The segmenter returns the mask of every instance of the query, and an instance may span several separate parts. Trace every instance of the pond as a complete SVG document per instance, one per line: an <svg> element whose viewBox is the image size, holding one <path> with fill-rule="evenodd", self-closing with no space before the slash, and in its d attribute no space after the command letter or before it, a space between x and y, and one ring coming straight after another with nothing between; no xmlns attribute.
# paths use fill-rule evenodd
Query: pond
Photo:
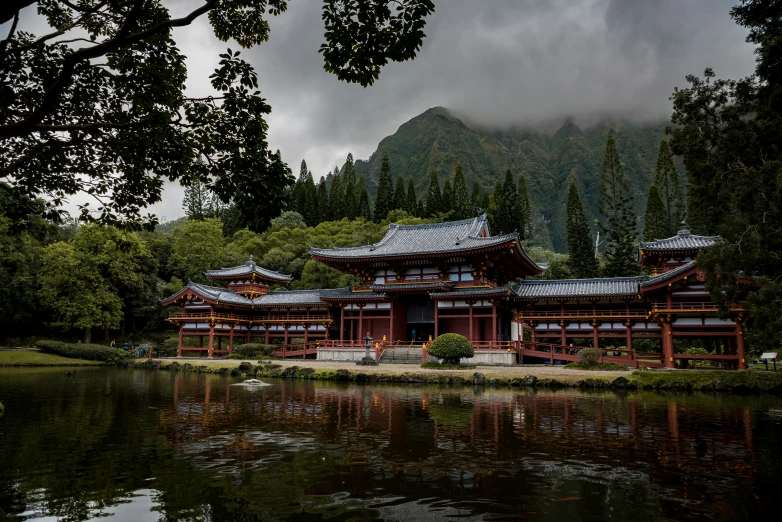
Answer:
<svg viewBox="0 0 782 522"><path fill-rule="evenodd" d="M0 369L0 400L7 406L0 420L0 520L228 521L293 520L549 520L774 520L782 484L782 399L768 396L512 390L413 385L367 385L268 380L270 386L243 388L234 377L137 370L78 368L74 377L59 369Z"/></svg>

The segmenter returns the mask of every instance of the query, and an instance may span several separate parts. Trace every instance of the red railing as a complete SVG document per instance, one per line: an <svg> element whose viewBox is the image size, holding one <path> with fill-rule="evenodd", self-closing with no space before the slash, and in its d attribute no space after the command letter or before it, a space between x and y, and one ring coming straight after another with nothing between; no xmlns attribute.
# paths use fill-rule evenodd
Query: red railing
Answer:
<svg viewBox="0 0 782 522"><path fill-rule="evenodd" d="M601 317L624 318L645 318L647 314L645 311L629 310L631 311L613 310L566 310L560 310L523 312L517 314L516 318L521 320L526 319L551 318L572 317L584 318Z"/></svg>
<svg viewBox="0 0 782 522"><path fill-rule="evenodd" d="M204 321L213 319L217 321L238 321L258 323L293 322L311 321L315 322L322 321L326 321L330 320L329 314L301 314L294 313L284 316L258 317L253 317L237 314L215 313L201 312L203 313L174 313L169 315L169 320L187 320Z"/></svg>
<svg viewBox="0 0 782 522"><path fill-rule="evenodd" d="M696 312L707 311L717 311L719 308L719 304L711 302L674 302L670 304L664 303L653 303L652 308L652 312L662 312L671 311L675 312L690 311ZM737 305L732 305L728 310L735 311L744 311L744 309Z"/></svg>
<svg viewBox="0 0 782 522"><path fill-rule="evenodd" d="M293 343L278 345L278 349L271 353L275 356L284 358L295 357L300 357L304 360L308 354L316 354L318 349L318 343L314 341L310 342L302 343Z"/></svg>

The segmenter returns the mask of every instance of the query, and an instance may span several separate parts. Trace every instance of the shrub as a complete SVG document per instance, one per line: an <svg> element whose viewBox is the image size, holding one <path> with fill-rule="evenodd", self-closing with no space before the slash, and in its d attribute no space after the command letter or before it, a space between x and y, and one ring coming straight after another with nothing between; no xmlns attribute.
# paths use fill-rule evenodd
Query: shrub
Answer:
<svg viewBox="0 0 782 522"><path fill-rule="evenodd" d="M130 354L120 349L114 349L102 345L90 344L80 344L68 343L57 341L39 341L35 344L40 350L47 353L51 353L65 357L106 362L107 364L117 365L129 358Z"/></svg>
<svg viewBox="0 0 782 522"><path fill-rule="evenodd" d="M449 364L433 362L429 362L419 365L423 369L448 370L458 369L456 370L473 369L477 366L473 364Z"/></svg>
<svg viewBox="0 0 782 522"><path fill-rule="evenodd" d="M628 367L624 365L615 363L603 363L587 364L576 362L572 362L565 365L565 368L574 369L587 370L610 371L627 371Z"/></svg>
<svg viewBox="0 0 782 522"><path fill-rule="evenodd" d="M431 344L428 353L432 356L442 360L446 364L459 364L461 358L469 358L474 356L474 348L467 338L461 335L452 333L439 335Z"/></svg>
<svg viewBox="0 0 782 522"><path fill-rule="evenodd" d="M232 353L241 357L242 358L257 358L263 356L270 356L275 347L271 345L256 343L248 343L237 346L235 346Z"/></svg>
<svg viewBox="0 0 782 522"><path fill-rule="evenodd" d="M691 355L707 355L710 353L707 349L699 347L692 347L694 348L689 348L686 350L686 354Z"/></svg>
<svg viewBox="0 0 782 522"><path fill-rule="evenodd" d="M602 349L596 348L587 348L579 350L578 354L580 357L582 363L586 365L593 365L597 363L602 354Z"/></svg>

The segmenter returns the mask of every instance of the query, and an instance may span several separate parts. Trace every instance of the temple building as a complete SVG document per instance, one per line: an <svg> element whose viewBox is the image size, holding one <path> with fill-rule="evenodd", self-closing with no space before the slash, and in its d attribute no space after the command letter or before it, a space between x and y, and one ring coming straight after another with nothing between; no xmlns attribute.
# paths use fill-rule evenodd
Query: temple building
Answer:
<svg viewBox="0 0 782 522"><path fill-rule="evenodd" d="M652 273L648 276L570 280L529 279L545 270L526 255L516 234L491 236L485 214L472 219L427 225L392 225L377 244L347 248L310 248L310 255L319 262L360 279L362 285L338 289L275 291L272 286L290 284L292 277L259 267L252 259L242 266L208 271L205 276L226 286L217 287L190 282L184 289L163 301L165 306L180 306L183 310L168 317L180 330L179 355L190 350L211 356L231 353L237 340L279 345L278 355L322 358L359 349L366 334L374 339L373 355L379 359L384 351L425 345L441 333L456 332L472 340L477 352L503 352L503 359L481 358L506 363L579 361L578 350L586 346L606 348L604 360L636 366L683 366L701 359L732 368L746 368L743 324L747 318L746 310L733 306L729 318L717 317L718 307L705 291L702 272L694 265L697 253L713 244L717 237L691 235L684 225L675 237L639 244L639 265ZM677 353L676 342L698 338L711 351L708 355ZM199 347L185 347L184 337L197 336Z"/></svg>

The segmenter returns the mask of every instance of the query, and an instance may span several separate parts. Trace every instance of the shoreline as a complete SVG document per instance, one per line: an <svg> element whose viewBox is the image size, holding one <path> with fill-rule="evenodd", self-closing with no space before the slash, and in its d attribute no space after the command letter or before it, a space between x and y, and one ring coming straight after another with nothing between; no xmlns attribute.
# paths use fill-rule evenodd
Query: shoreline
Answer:
<svg viewBox="0 0 782 522"><path fill-rule="evenodd" d="M457 370L441 370L423 369L415 365L387 365L364 367L349 363L303 360L274 360L264 364L251 360L210 361L203 359L153 359L128 361L129 368L218 374L254 378L258 377L363 383L411 383L520 388L525 387L596 389L690 391L782 394L782 373L758 371L690 370L658 371L621 371L577 370L554 366L479 366L473 369Z"/></svg>

